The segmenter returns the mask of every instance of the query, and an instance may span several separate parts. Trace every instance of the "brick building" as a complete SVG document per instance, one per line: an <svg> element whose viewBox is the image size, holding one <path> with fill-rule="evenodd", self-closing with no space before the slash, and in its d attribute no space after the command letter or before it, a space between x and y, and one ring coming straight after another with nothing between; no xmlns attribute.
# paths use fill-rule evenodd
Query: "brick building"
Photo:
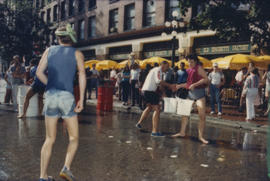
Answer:
<svg viewBox="0 0 270 181"><path fill-rule="evenodd" d="M164 37L160 35L165 29L165 22L172 19L171 13L176 10L179 11L179 5L177 0L34 0L34 7L40 11L40 15L46 22L51 24L51 35L47 40L52 44L55 40L54 32L59 25L64 22L68 22L72 24L76 30L79 42L77 46L84 54L87 59L110 59L118 61L123 60L128 58L129 53L133 51L136 55L136 58L142 59L154 56L158 56L170 58L172 53L171 47L172 47L171 35ZM212 45L207 42L214 39L215 32L208 30L206 31L190 31L186 33L180 32L176 35L177 39L176 48L186 53L191 51L192 47L195 47L198 53L210 58L217 56L233 53L250 53L250 47L249 42L230 42L232 43L222 42L218 44L214 40ZM191 8L184 18L187 22L192 15ZM178 51L176 51L176 55L179 56Z"/></svg>

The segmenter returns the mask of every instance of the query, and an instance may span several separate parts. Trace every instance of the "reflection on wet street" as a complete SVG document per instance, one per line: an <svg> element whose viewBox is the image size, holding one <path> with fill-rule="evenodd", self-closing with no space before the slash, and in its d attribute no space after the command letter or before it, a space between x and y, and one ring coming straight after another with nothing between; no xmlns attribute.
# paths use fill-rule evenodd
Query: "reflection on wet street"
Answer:
<svg viewBox="0 0 270 181"><path fill-rule="evenodd" d="M138 119L139 115L116 112L96 115L96 109L90 109L87 114L80 115L80 145L72 167L73 172L79 181L186 181L262 181L267 180L266 153L266 135L237 129L224 128L208 125L206 132L206 136L210 141L210 145L202 145L197 139L197 124L190 124L186 138L181 139L161 138L154 138L150 137L151 123L150 118L143 123L144 130L141 132L135 129L135 124ZM44 126L44 121L35 119L17 120L16 114L1 110L0 113L0 180L20 181L24 180L31 181L37 180L39 176L40 150L44 140L45 131ZM49 170L49 174L56 177L59 181L58 174L63 165L68 139L67 134L63 129L62 123L58 124L58 133L56 142L54 147ZM161 124L162 132L169 136L179 130L179 123L174 120L169 120L162 119Z"/></svg>

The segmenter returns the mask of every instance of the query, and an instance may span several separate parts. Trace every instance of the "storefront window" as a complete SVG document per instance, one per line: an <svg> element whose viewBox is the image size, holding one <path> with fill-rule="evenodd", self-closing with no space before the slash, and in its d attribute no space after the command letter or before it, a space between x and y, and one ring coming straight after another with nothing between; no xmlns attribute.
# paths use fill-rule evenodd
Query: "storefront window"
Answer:
<svg viewBox="0 0 270 181"><path fill-rule="evenodd" d="M35 4L36 9L39 9L39 0L36 0L36 6Z"/></svg>
<svg viewBox="0 0 270 181"><path fill-rule="evenodd" d="M113 9L115 10L111 10L109 14L109 33L119 32L118 31L118 9Z"/></svg>
<svg viewBox="0 0 270 181"><path fill-rule="evenodd" d="M86 61L90 59L96 59L96 56L95 49L90 49L92 50L88 50L82 51L82 52L84 56Z"/></svg>
<svg viewBox="0 0 270 181"><path fill-rule="evenodd" d="M61 3L61 20L64 20L66 17L66 3L67 2L63 1Z"/></svg>
<svg viewBox="0 0 270 181"><path fill-rule="evenodd" d="M85 25L85 21L84 20L80 20L79 23L78 36L80 40L84 40L85 37L84 36Z"/></svg>
<svg viewBox="0 0 270 181"><path fill-rule="evenodd" d="M56 4L53 8L53 20L54 22L57 21L58 17L58 11L57 13L58 7Z"/></svg>
<svg viewBox="0 0 270 181"><path fill-rule="evenodd" d="M75 0L69 0L69 16L73 16L74 15L75 7Z"/></svg>
<svg viewBox="0 0 270 181"><path fill-rule="evenodd" d="M124 30L130 30L135 29L135 5L133 4L129 5L128 4L125 8L125 17Z"/></svg>
<svg viewBox="0 0 270 181"><path fill-rule="evenodd" d="M45 18L45 12L43 12L45 11L41 12L41 18L43 22Z"/></svg>
<svg viewBox="0 0 270 181"><path fill-rule="evenodd" d="M96 7L96 0L89 0L89 9L97 8Z"/></svg>
<svg viewBox="0 0 270 181"><path fill-rule="evenodd" d="M177 13L180 15L180 5L178 0L167 0L166 3L166 20L169 21L173 20L172 13L175 11L179 12ZM179 18L181 17L179 15Z"/></svg>
<svg viewBox="0 0 270 181"><path fill-rule="evenodd" d="M41 7L42 9L45 5L45 0L41 0Z"/></svg>
<svg viewBox="0 0 270 181"><path fill-rule="evenodd" d="M47 23L50 23L51 21L51 9L48 9L47 12Z"/></svg>
<svg viewBox="0 0 270 181"><path fill-rule="evenodd" d="M113 3L118 1L120 0L109 0L110 3Z"/></svg>
<svg viewBox="0 0 270 181"><path fill-rule="evenodd" d="M155 25L155 0L144 0L144 16L143 25L146 26L151 26Z"/></svg>
<svg viewBox="0 0 270 181"><path fill-rule="evenodd" d="M89 17L88 22L88 37L91 38L96 36L96 18L94 15L93 17Z"/></svg>
<svg viewBox="0 0 270 181"><path fill-rule="evenodd" d="M79 0L78 3L78 12L80 13L85 11L85 0Z"/></svg>

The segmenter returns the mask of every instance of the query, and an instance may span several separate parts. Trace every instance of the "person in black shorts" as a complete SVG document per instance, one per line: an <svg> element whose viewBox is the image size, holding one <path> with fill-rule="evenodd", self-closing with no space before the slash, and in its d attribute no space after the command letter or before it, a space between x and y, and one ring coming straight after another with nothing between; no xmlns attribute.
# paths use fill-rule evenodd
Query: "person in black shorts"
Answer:
<svg viewBox="0 0 270 181"><path fill-rule="evenodd" d="M143 112L140 119L136 125L137 128L140 129L142 128L141 124L144 119L146 119L150 112L153 110L154 112L152 120L153 124L152 128L152 132L151 136L158 137L163 137L163 134L159 132L158 128L160 113L160 107L159 103L160 101L160 97L158 93L157 92L158 86L167 87L173 90L174 92L176 89L176 85L167 83L162 79L163 75L162 74L168 70L169 66L168 62L165 61L161 63L161 66L153 68L148 74L142 88L143 96L144 101L145 101L147 106L145 110Z"/></svg>

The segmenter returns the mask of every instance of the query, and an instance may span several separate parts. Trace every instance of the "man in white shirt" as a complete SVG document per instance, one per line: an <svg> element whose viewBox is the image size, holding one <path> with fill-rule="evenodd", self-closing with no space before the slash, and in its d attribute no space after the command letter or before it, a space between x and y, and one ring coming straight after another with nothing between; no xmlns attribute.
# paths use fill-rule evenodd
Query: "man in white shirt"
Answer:
<svg viewBox="0 0 270 181"><path fill-rule="evenodd" d="M139 87L138 83L140 72L139 65L136 63L135 63L130 67L132 68L130 72L130 77L131 75L130 79L131 91L132 102L132 106L135 106L135 103L139 104Z"/></svg>
<svg viewBox="0 0 270 181"><path fill-rule="evenodd" d="M117 73L115 69L112 69L110 72L110 80L116 80L116 75Z"/></svg>
<svg viewBox="0 0 270 181"><path fill-rule="evenodd" d="M159 104L160 98L159 94L156 92L158 88L158 86L162 86L167 87L173 90L174 91L176 90L176 86L173 84L166 83L162 78L162 74L167 71L168 71L169 67L169 63L165 61L161 63L161 66L153 68L148 74L142 88L144 99L147 105L146 109L143 112L140 119L136 125L136 127L140 129L142 128L141 124L144 119L146 119L150 112L153 110L154 112L152 120L152 132L151 136L158 137L163 137L163 133L162 135L158 130L159 121L160 113L160 108Z"/></svg>
<svg viewBox="0 0 270 181"><path fill-rule="evenodd" d="M218 69L218 65L219 64L215 63L213 65L213 70L209 75L208 77L210 82L210 91L211 109L211 113L209 114L213 115L215 112L215 102L217 103L218 107L218 116L221 116L222 114L222 108L220 94L220 88L225 82L224 74Z"/></svg>
<svg viewBox="0 0 270 181"><path fill-rule="evenodd" d="M243 68L239 71L237 73L235 77L235 79L238 85L242 85L244 81L244 80L246 77L247 72L247 68L245 67Z"/></svg>

